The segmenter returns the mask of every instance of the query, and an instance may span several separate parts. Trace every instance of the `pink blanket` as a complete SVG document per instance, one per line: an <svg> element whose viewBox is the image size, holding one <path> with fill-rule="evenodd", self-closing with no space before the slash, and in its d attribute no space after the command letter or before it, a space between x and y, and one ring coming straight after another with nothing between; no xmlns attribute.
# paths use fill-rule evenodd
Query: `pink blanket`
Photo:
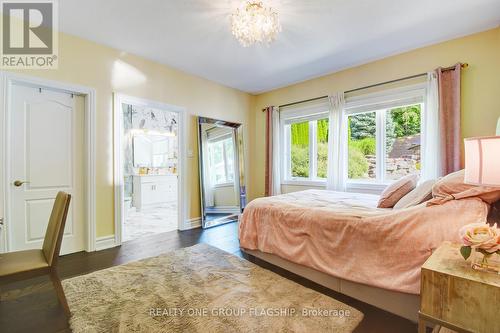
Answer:
<svg viewBox="0 0 500 333"><path fill-rule="evenodd" d="M346 280L406 293L419 294L420 286L420 268L433 251L444 241L459 241L458 234L460 227L466 224L486 221L489 206L477 198L450 201L445 204L427 207L423 204L411 208L398 210L376 208L377 196L316 190L308 190L279 196L256 199L247 206L241 218L239 228L240 247L274 254L288 260Z"/></svg>

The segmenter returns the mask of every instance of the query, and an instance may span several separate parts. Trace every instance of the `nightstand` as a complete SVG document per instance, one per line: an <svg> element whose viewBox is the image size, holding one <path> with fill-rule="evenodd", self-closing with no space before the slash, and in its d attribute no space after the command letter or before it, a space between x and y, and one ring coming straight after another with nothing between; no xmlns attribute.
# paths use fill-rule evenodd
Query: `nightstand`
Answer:
<svg viewBox="0 0 500 333"><path fill-rule="evenodd" d="M423 265L421 271L421 305L419 315L419 333L426 333L426 323L433 323L460 332L499 333L500 329L499 323L500 287L500 275L473 270L468 262L463 259L459 251L460 245L446 242L439 247Z"/></svg>

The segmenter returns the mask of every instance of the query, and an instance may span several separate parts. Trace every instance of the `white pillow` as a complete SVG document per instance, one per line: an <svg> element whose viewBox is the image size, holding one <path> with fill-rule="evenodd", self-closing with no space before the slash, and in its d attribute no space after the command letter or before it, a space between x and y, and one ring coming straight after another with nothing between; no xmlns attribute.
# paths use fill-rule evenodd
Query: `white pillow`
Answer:
<svg viewBox="0 0 500 333"><path fill-rule="evenodd" d="M407 194L402 198L398 201L394 207L396 209L402 209L407 208L418 205L431 199L432 199L432 190L433 186L436 182L436 180L428 180L419 185L413 190Z"/></svg>

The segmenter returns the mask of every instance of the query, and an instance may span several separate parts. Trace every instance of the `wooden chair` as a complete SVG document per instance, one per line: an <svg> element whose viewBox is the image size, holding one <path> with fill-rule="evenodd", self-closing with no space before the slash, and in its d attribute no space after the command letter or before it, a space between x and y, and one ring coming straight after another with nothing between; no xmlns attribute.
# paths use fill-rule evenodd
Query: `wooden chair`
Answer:
<svg viewBox="0 0 500 333"><path fill-rule="evenodd" d="M0 254L0 284L8 283L27 279L43 275L49 275L53 284L59 300L68 318L70 313L66 298L58 275L56 269L68 211L71 199L71 195L63 192L59 192L56 197L45 236L43 246L41 250L29 250Z"/></svg>

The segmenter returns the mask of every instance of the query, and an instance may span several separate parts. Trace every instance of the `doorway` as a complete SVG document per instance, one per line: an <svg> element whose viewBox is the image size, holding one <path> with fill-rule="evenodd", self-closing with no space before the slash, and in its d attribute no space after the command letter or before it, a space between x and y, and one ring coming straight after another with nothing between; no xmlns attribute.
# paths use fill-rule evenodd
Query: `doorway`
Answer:
<svg viewBox="0 0 500 333"><path fill-rule="evenodd" d="M61 254L68 254L84 250L93 251L95 247L94 181L92 177L94 172L93 130L94 110L94 93L93 89L3 72L1 77L3 116L0 123L3 131L0 153L2 157L2 180L0 184L0 195L1 199L0 213L4 218L3 228L0 229L0 251L7 252L41 248L43 243L53 203L57 192L62 191L69 193L72 197L61 248Z"/></svg>
<svg viewBox="0 0 500 333"><path fill-rule="evenodd" d="M152 235L183 229L183 209L182 180L183 138L184 132L183 128L185 115L182 108L122 95L115 95L115 161L116 165L115 172L116 191L115 196L117 211L116 217L117 243L125 242L139 239Z"/></svg>

